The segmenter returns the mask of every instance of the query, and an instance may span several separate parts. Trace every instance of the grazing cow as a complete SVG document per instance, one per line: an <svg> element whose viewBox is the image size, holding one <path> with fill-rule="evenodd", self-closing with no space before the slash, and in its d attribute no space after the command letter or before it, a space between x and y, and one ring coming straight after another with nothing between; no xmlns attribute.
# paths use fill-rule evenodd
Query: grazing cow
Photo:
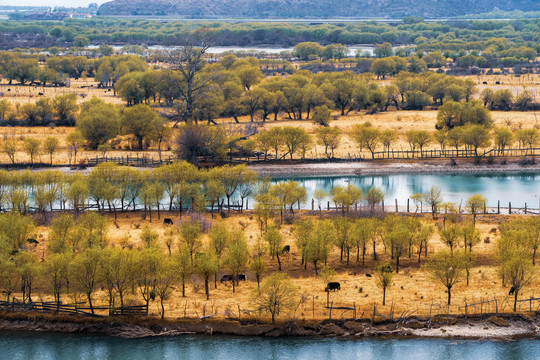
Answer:
<svg viewBox="0 0 540 360"><path fill-rule="evenodd" d="M12 90L9 88L6 90L9 92Z"/></svg>
<svg viewBox="0 0 540 360"><path fill-rule="evenodd" d="M108 89L108 92L111 92L111 89Z"/></svg>
<svg viewBox="0 0 540 360"><path fill-rule="evenodd" d="M39 242L35 239L32 238L28 238L27 241L28 243L35 244L39 244Z"/></svg>
<svg viewBox="0 0 540 360"><path fill-rule="evenodd" d="M496 85L500 85L500 82L498 81L495 82Z"/></svg>
<svg viewBox="0 0 540 360"><path fill-rule="evenodd" d="M483 85L487 85L487 81L486 83L484 80Z"/></svg>
<svg viewBox="0 0 540 360"><path fill-rule="evenodd" d="M327 285L326 289L325 287L325 292L333 291L338 290L340 290L340 283L338 282L329 282Z"/></svg>
<svg viewBox="0 0 540 360"><path fill-rule="evenodd" d="M244 274L238 274L236 278L237 281L246 281L246 275Z"/></svg>
<svg viewBox="0 0 540 360"><path fill-rule="evenodd" d="M287 246L284 246L281 253L283 254L285 253L289 253L290 251L290 245L285 245Z"/></svg>
<svg viewBox="0 0 540 360"><path fill-rule="evenodd" d="M166 225L173 225L173 223L172 219L168 218L165 218L163 222Z"/></svg>
<svg viewBox="0 0 540 360"><path fill-rule="evenodd" d="M515 288L512 286L510 290L508 295L511 295L515 293Z"/></svg>
<svg viewBox="0 0 540 360"><path fill-rule="evenodd" d="M365 277L372 277L372 275L368 273L364 274L367 276Z"/></svg>
<svg viewBox="0 0 540 360"><path fill-rule="evenodd" d="M222 283L226 281L233 281L233 276L231 275L223 275L220 281Z"/></svg>
<svg viewBox="0 0 540 360"><path fill-rule="evenodd" d="M43 96L44 94L41 92L38 93L39 96Z"/></svg>

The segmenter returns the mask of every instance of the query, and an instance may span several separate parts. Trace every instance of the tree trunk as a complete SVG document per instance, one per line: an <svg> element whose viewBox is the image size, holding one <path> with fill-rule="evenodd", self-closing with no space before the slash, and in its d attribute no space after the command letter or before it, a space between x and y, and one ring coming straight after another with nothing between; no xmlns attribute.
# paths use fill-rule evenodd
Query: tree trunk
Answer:
<svg viewBox="0 0 540 360"><path fill-rule="evenodd" d="M92 303L91 294L92 293L87 293L87 297L88 301L91 311L92 314L94 314L94 311Z"/></svg>

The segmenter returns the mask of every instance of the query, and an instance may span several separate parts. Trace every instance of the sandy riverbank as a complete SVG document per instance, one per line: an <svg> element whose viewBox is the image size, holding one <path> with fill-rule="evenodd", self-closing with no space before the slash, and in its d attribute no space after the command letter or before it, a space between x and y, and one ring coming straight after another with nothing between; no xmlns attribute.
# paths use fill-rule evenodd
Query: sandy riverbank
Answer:
<svg viewBox="0 0 540 360"><path fill-rule="evenodd" d="M411 337L473 339L490 339L509 340L540 337L539 331L540 315L529 317L509 315L497 317L493 316L486 318L434 318L430 319L414 318L396 321L384 321L372 323L368 320L327 320L319 322L309 322L289 321L274 325L253 320L233 321L196 320L161 320L153 318L104 318L98 319L94 318L76 317L69 319L48 314L32 314L0 313L0 331L78 333L129 338L140 338L162 336L178 336L194 334L207 335L259 336L274 337L289 336L362 338L371 337Z"/></svg>
<svg viewBox="0 0 540 360"><path fill-rule="evenodd" d="M517 161L502 164L501 161L491 164L484 163L478 164L468 161L459 161L454 165L448 160L438 160L420 161L395 161L335 162L295 164L279 163L262 164L251 165L250 168L256 170L260 176L310 176L333 175L343 176L352 175L377 175L400 174L424 174L445 173L468 174L497 173L535 173L540 172L540 163L526 165L522 165Z"/></svg>

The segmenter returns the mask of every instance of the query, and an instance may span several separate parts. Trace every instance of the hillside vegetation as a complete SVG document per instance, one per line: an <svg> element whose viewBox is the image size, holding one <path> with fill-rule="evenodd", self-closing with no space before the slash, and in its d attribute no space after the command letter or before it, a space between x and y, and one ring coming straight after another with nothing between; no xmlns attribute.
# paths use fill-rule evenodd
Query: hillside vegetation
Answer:
<svg viewBox="0 0 540 360"><path fill-rule="evenodd" d="M99 15L179 15L198 18L220 16L233 17L276 18L307 18L352 17L383 17L422 16L429 18L437 18L489 12L498 9L508 11L516 10L527 11L540 10L540 4L534 0L466 0L462 1L442 0L429 1L425 0L346 0L342 1L330 0L219 0L160 0L154 1L155 6L149 6L146 0L115 0L102 5L99 10Z"/></svg>

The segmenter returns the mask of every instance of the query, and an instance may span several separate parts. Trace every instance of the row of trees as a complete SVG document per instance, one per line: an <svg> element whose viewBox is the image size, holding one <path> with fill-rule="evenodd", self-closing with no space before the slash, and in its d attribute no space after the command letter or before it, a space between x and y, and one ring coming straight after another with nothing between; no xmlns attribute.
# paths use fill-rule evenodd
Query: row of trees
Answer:
<svg viewBox="0 0 540 360"><path fill-rule="evenodd" d="M254 138L237 144L245 153L251 154L255 151L259 151L263 154L265 160L269 158L282 159L288 155L292 160L294 155L302 159L317 145L323 146L325 155L332 157L343 141L343 136L348 136L358 148L360 155L364 149L370 152L374 158L376 151L390 152L400 140L405 140L408 145L408 150L420 152L433 149L433 145L437 145L441 151L463 149L472 151L479 156L479 149L488 148L493 144L499 153L516 145L521 149L532 149L540 142L540 132L535 128L511 130L505 127L498 127L491 130L487 127L480 124L471 124L433 131L423 130L409 130L401 138L394 130L380 130L369 123L356 125L346 134L334 127L323 127L317 129L314 137L301 128L291 127L275 127L258 133Z"/></svg>
<svg viewBox="0 0 540 360"><path fill-rule="evenodd" d="M53 170L35 172L29 171L12 172L0 171L0 207L25 213L32 210L44 213L51 210L72 210L82 213L87 207L95 208L100 211L107 209L112 212L123 211L129 208L149 210L150 219L154 208L159 212L162 207L171 210L175 207L179 212L188 207L201 211L209 207L212 211L215 207L221 209L226 205L232 205L233 200L238 201L241 209L246 201L254 192L257 184L257 176L255 170L249 170L245 165L217 167L209 170L199 170L194 166L185 162L177 162L150 170L141 170L109 163L103 163L93 168L87 177L79 173L69 174Z"/></svg>
<svg viewBox="0 0 540 360"><path fill-rule="evenodd" d="M226 22L212 22L211 27L215 43L219 46L229 46L240 43L246 46L260 44L265 45L272 44L282 46L289 46L300 41L317 42L324 44L334 43L351 44L380 44L386 42L394 44L416 44L417 48L428 50L433 49L455 53L473 51L483 52L500 51L513 46L537 46L539 25L536 19L523 19L512 21L470 20L430 22L417 21L394 24L363 22L351 24L265 23L233 24ZM0 26L1 33L15 35L19 38L34 35L45 36L50 44L85 46L86 39L93 43L138 44L148 43L166 45L181 45L183 39L208 27L207 23L191 25L181 21L162 22L142 20L117 20L95 18L91 20L66 19L62 22L19 21L15 22L3 22ZM352 12L360 13L365 9L361 8ZM499 49L498 45L503 45L504 49Z"/></svg>

